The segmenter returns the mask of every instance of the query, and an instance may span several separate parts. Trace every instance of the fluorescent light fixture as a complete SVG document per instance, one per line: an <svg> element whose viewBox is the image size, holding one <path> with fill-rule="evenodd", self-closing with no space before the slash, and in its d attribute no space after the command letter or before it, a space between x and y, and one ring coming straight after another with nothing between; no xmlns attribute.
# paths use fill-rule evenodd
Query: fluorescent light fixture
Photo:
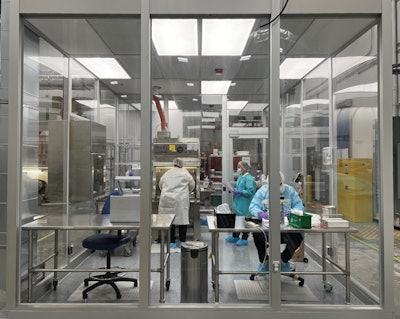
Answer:
<svg viewBox="0 0 400 319"><path fill-rule="evenodd" d="M269 104L267 103L248 103L242 110L242 111L247 112L260 112L264 110Z"/></svg>
<svg viewBox="0 0 400 319"><path fill-rule="evenodd" d="M183 117L200 117L202 116L200 111L184 111L183 113Z"/></svg>
<svg viewBox="0 0 400 319"><path fill-rule="evenodd" d="M239 60L242 61L246 61L251 59L251 55L247 55L245 56L241 56Z"/></svg>
<svg viewBox="0 0 400 319"><path fill-rule="evenodd" d="M194 83L192 83L188 82L187 85L187 86L192 87L194 87Z"/></svg>
<svg viewBox="0 0 400 319"><path fill-rule="evenodd" d="M94 109L98 107L99 105L98 101L96 100L74 100L78 103L82 105L84 105L90 108Z"/></svg>
<svg viewBox="0 0 400 319"><path fill-rule="evenodd" d="M213 118L207 118L203 117L202 119L201 117L201 122L204 123L215 123L215 120L217 119Z"/></svg>
<svg viewBox="0 0 400 319"><path fill-rule="evenodd" d="M199 100L196 98L192 98L192 101L197 102Z"/></svg>
<svg viewBox="0 0 400 319"><path fill-rule="evenodd" d="M152 19L152 39L157 52L159 56L198 56L197 19Z"/></svg>
<svg viewBox="0 0 400 319"><path fill-rule="evenodd" d="M118 83L118 81L110 81L110 84L113 85L117 85Z"/></svg>
<svg viewBox="0 0 400 319"><path fill-rule="evenodd" d="M304 77L308 73L324 60L323 58L286 58L280 66L280 79L300 79Z"/></svg>
<svg viewBox="0 0 400 319"><path fill-rule="evenodd" d="M201 126L199 125L190 125L192 126L187 126L188 130L200 130Z"/></svg>
<svg viewBox="0 0 400 319"><path fill-rule="evenodd" d="M100 79L130 79L130 77L127 73L118 62L115 58L108 58L94 57L92 58L77 58L78 61L94 74Z"/></svg>
<svg viewBox="0 0 400 319"><path fill-rule="evenodd" d="M220 94L227 94L228 91L231 83L231 81L201 81L201 94L209 94L213 95Z"/></svg>
<svg viewBox="0 0 400 319"><path fill-rule="evenodd" d="M200 128L205 129L215 129L215 125L202 125L202 127Z"/></svg>
<svg viewBox="0 0 400 319"><path fill-rule="evenodd" d="M230 85L231 87L235 87L237 84L238 83L232 82Z"/></svg>
<svg viewBox="0 0 400 319"><path fill-rule="evenodd" d="M122 98L127 98L127 95L125 94L119 96Z"/></svg>
<svg viewBox="0 0 400 319"><path fill-rule="evenodd" d="M255 21L255 19L202 19L202 56L238 56L242 55L244 49Z"/></svg>
<svg viewBox="0 0 400 319"><path fill-rule="evenodd" d="M177 58L179 62L188 63L188 58L184 57L179 57Z"/></svg>
<svg viewBox="0 0 400 319"><path fill-rule="evenodd" d="M176 111L178 108L176 102L174 100L170 100L169 102L168 100L168 109L171 110L175 109ZM162 100L160 100L160 103L163 109L165 109L164 105L164 101Z"/></svg>
<svg viewBox="0 0 400 319"><path fill-rule="evenodd" d="M203 117L208 117L219 118L220 116L220 112L211 112L203 111Z"/></svg>
<svg viewBox="0 0 400 319"><path fill-rule="evenodd" d="M230 110L242 110L248 102L249 101L227 101L227 108Z"/></svg>

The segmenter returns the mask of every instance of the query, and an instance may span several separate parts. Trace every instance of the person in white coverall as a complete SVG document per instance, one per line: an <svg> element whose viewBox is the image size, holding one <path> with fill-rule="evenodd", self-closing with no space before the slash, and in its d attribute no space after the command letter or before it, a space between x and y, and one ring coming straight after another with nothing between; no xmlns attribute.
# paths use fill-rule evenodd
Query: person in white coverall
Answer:
<svg viewBox="0 0 400 319"><path fill-rule="evenodd" d="M187 226L189 223L189 194L195 189L195 182L188 170L183 167L183 160L177 157L174 161L174 167L169 170L161 177L158 185L161 190L161 194L158 209L158 214L175 214L175 218L171 227L171 236L170 247L175 248L180 247L181 243L186 241ZM178 225L179 231L179 242L175 243L175 225Z"/></svg>

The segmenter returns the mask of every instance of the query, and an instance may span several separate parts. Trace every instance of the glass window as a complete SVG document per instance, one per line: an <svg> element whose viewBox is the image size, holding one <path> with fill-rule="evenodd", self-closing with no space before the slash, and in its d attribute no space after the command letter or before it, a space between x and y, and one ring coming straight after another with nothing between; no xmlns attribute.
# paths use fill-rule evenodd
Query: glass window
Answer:
<svg viewBox="0 0 400 319"><path fill-rule="evenodd" d="M140 51L140 24L138 18L120 18L32 18L27 20L24 37L23 138L22 222L23 227L21 247L21 301L50 303L81 302L85 299L98 302L103 293L102 289L84 291L86 286L92 285L98 274L97 269L107 266L105 256L112 255L113 264L129 270L121 280L138 277L139 254L132 258L138 227L112 227L109 221L123 222L132 206L140 208L140 67L138 63ZM128 240L121 247L94 247L84 244L84 239L99 232ZM129 286L121 289L136 289L136 296L121 294L131 302L138 303L138 285L131 281ZM38 271L37 269L58 268L73 269L62 272ZM119 299L116 290L113 298L104 302L114 302ZM118 185L122 192L117 194L113 192ZM125 173L134 169L135 177ZM50 282L55 290L47 289ZM115 276L115 269L107 276ZM110 26L119 36L112 33Z"/></svg>
<svg viewBox="0 0 400 319"><path fill-rule="evenodd" d="M321 229L321 234L303 234L306 249L301 244L292 260L292 267L300 271L305 269L318 271L333 270L338 271L339 275L323 276L323 283L312 290L315 297L325 304L349 303L356 304L360 301L370 303L368 289L379 299L379 284L378 280L379 260L377 253L380 245L378 221L380 208L377 202L378 131L377 112L378 77L377 66L377 28L371 19L309 19L286 18L281 20L281 90L283 113L283 142L282 165L287 182L296 189L303 202L305 212L310 213L312 225ZM335 223L342 227L348 226L357 232L347 235L331 232ZM361 273L365 266L365 257L377 261L367 266L375 275L362 278ZM346 29L345 37L332 37L320 30L335 30L335 34ZM339 274L350 265L352 284L346 289L351 280ZM313 285L316 277L304 274L304 286ZM290 223L294 225L302 218L290 217ZM375 248L370 250L366 257L364 248L372 244ZM372 227L376 236L367 235Z"/></svg>

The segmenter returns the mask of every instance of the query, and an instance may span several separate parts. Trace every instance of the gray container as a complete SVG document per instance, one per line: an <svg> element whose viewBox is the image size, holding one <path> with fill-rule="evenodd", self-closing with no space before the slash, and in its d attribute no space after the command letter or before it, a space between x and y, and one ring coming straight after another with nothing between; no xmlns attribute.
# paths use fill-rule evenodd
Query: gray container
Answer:
<svg viewBox="0 0 400 319"><path fill-rule="evenodd" d="M207 244L199 241L182 242L181 251L181 303L208 303L208 253Z"/></svg>

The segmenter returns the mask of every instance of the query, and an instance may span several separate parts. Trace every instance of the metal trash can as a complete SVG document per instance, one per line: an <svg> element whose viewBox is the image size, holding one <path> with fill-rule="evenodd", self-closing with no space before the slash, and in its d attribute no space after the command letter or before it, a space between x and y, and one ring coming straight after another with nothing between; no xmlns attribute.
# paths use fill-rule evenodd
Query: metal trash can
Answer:
<svg viewBox="0 0 400 319"><path fill-rule="evenodd" d="M191 241L182 243L181 250L181 303L208 303L208 248L206 243L198 241Z"/></svg>

